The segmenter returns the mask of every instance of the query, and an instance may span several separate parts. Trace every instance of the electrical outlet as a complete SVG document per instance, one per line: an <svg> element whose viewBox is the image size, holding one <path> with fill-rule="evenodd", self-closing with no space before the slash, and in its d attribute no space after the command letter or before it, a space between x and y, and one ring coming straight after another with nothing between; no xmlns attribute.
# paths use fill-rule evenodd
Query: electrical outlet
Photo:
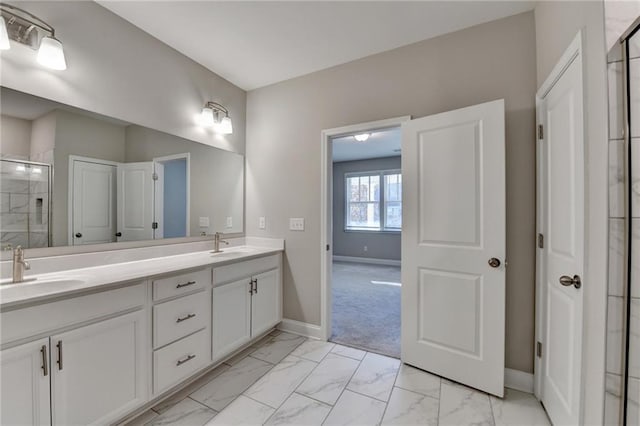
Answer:
<svg viewBox="0 0 640 426"><path fill-rule="evenodd" d="M232 217L226 217L226 228L232 228L233 226L233 221Z"/></svg>
<svg viewBox="0 0 640 426"><path fill-rule="evenodd" d="M199 226L202 227L208 227L210 226L209 217L199 217Z"/></svg>
<svg viewBox="0 0 640 426"><path fill-rule="evenodd" d="M259 217L259 229L263 230L266 229L266 218L264 217Z"/></svg>
<svg viewBox="0 0 640 426"><path fill-rule="evenodd" d="M299 231L304 231L304 218L290 218L290 230Z"/></svg>
<svg viewBox="0 0 640 426"><path fill-rule="evenodd" d="M368 247L365 245L363 249L364 249L364 252L367 252L368 251Z"/></svg>

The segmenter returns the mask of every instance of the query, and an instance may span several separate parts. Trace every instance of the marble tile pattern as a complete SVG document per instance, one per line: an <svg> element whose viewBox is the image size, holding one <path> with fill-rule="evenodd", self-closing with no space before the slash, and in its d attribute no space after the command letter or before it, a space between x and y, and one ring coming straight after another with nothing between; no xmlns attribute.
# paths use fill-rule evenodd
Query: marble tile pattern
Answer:
<svg viewBox="0 0 640 426"><path fill-rule="evenodd" d="M549 425L545 411L533 395L507 389L504 399L496 398L409 366L401 364L399 360L335 345L326 345L287 333L269 336L270 346L275 344L271 338L279 336L278 342L287 342L288 352L278 345L277 350L259 351L265 344L264 340L233 358L232 364L224 364L128 423L128 425L289 425L438 425ZM329 349L319 362L293 355L296 346L289 343L296 340L306 344L296 354L311 354L315 357ZM277 358L284 354L282 360L274 364L252 357L256 353L266 357L277 352Z"/></svg>
<svg viewBox="0 0 640 426"><path fill-rule="evenodd" d="M624 218L626 215L625 198L626 184L625 169L624 165L626 156L625 149L625 143L623 139L609 140L609 174L608 178L609 182L609 218Z"/></svg>
<svg viewBox="0 0 640 426"><path fill-rule="evenodd" d="M303 337L287 333L283 333L277 336L273 336L266 342L253 352L251 354L252 357L274 364L278 363L281 361L290 353L305 341Z"/></svg>

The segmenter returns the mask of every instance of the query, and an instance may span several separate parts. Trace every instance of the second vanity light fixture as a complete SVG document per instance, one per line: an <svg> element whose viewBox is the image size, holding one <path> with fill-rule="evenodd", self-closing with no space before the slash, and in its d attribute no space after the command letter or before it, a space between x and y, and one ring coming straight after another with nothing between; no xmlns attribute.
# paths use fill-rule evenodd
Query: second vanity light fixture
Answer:
<svg viewBox="0 0 640 426"><path fill-rule="evenodd" d="M209 101L203 107L200 117L200 123L205 126L212 127L217 133L224 134L232 134L233 132L232 122L229 116L228 109L218 103Z"/></svg>
<svg viewBox="0 0 640 426"><path fill-rule="evenodd" d="M7 50L11 48L9 40L12 40L38 50L37 59L38 63L51 69L58 70L66 70L66 63L62 43L55 36L55 29L50 25L40 18L20 8L4 3L0 3L0 50Z"/></svg>

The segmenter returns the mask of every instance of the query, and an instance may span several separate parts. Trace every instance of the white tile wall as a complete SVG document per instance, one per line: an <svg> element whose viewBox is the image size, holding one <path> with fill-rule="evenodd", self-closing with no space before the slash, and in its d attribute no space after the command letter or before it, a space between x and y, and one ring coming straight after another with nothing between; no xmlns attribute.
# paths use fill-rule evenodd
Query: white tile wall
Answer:
<svg viewBox="0 0 640 426"><path fill-rule="evenodd" d="M624 116L623 112L624 108L623 78L623 62L614 62L608 64L609 105L609 139L622 139L624 136L623 130L624 124Z"/></svg>

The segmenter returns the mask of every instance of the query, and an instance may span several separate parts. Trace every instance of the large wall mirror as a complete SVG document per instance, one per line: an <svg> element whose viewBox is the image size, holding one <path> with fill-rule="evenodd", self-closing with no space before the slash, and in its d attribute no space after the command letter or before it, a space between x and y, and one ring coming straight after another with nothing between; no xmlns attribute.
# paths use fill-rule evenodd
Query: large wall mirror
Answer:
<svg viewBox="0 0 640 426"><path fill-rule="evenodd" d="M210 235L216 232L243 233L244 179L244 159L242 155L68 106L2 87L0 91L1 134L0 141L0 243L3 250L20 245L26 248L57 247Z"/></svg>

